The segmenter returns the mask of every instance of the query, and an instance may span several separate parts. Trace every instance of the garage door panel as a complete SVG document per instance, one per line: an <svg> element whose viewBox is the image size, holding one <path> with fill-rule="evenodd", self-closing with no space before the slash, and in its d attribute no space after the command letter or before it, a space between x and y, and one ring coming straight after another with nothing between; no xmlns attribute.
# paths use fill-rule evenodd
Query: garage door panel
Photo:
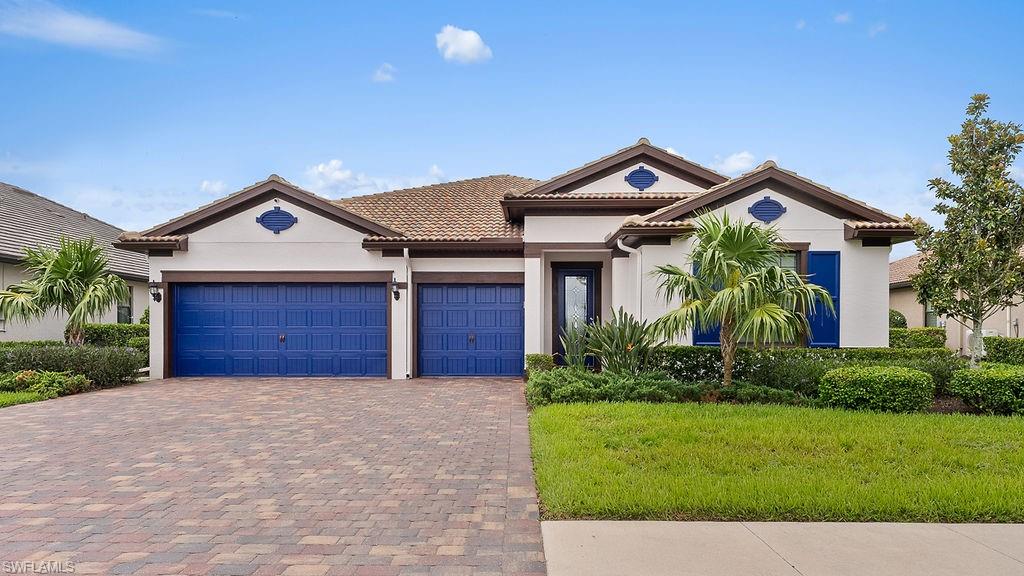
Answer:
<svg viewBox="0 0 1024 576"><path fill-rule="evenodd" d="M176 284L173 303L174 374L179 375L288 375L385 376L387 371L387 292L385 284L249 284L200 285Z"/></svg>
<svg viewBox="0 0 1024 576"><path fill-rule="evenodd" d="M417 287L418 325L417 348L419 374L426 376L448 376L521 375L523 367L523 293L521 285L487 284L422 284Z"/></svg>

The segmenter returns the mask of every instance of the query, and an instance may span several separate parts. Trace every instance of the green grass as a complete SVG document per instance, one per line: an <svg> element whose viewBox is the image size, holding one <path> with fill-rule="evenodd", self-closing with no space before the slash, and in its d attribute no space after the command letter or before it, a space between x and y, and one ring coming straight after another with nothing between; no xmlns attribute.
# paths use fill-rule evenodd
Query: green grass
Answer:
<svg viewBox="0 0 1024 576"><path fill-rule="evenodd" d="M43 399L41 396L33 392L0 392L0 408L10 406L38 401Z"/></svg>
<svg viewBox="0 0 1024 576"><path fill-rule="evenodd" d="M544 519L792 520L807 521L1024 521L1024 418L926 414L902 415L757 405L695 404L625 404L552 404L531 413L530 428L534 464Z"/></svg>

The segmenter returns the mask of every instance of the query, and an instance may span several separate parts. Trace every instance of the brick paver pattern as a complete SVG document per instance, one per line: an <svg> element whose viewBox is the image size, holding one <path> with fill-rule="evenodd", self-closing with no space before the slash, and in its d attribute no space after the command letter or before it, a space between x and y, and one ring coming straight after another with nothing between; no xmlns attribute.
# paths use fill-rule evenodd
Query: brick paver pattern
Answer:
<svg viewBox="0 0 1024 576"><path fill-rule="evenodd" d="M507 380L172 379L0 409L0 561L55 570L73 568L76 574L346 575L544 573L544 559L528 443L527 414L520 381Z"/></svg>

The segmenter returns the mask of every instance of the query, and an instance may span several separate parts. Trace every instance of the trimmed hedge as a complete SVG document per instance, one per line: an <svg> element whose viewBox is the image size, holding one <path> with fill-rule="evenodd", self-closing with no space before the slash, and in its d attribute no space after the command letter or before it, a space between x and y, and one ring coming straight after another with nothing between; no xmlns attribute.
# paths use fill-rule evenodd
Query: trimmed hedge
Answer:
<svg viewBox="0 0 1024 576"><path fill-rule="evenodd" d="M124 347L105 347L85 346L77 347L61 345L62 346L13 346L0 348L0 372L18 372L26 370L57 372L66 372L83 375L97 387L114 386L134 382L138 377L138 371L148 364L148 357L136 349Z"/></svg>
<svg viewBox="0 0 1024 576"><path fill-rule="evenodd" d="M141 352L146 355L148 366L148 361L150 349L149 344L150 342L149 337L135 337L128 340L127 345L129 348L133 348Z"/></svg>
<svg viewBox="0 0 1024 576"><path fill-rule="evenodd" d="M12 341L0 342L0 349L14 347L35 347L58 346L66 345L64 341L56 340L36 340L34 341Z"/></svg>
<svg viewBox="0 0 1024 576"><path fill-rule="evenodd" d="M890 328L889 333L889 346L892 348L941 348L945 347L946 341L946 333L945 328L937 327L918 327L916 328Z"/></svg>
<svg viewBox="0 0 1024 576"><path fill-rule="evenodd" d="M889 309L889 328L907 328L907 321L905 316L899 311L894 309Z"/></svg>
<svg viewBox="0 0 1024 576"><path fill-rule="evenodd" d="M986 413L1007 415L1016 414L1024 415L1024 367L1004 364L986 364L978 369L957 370L949 384L950 393L962 399L965 403Z"/></svg>
<svg viewBox="0 0 1024 576"><path fill-rule="evenodd" d="M93 387L92 382L80 374L73 374L64 372L23 370L25 371L4 374L0 374L0 390L10 392L29 392L37 395L44 400L87 391Z"/></svg>
<svg viewBox="0 0 1024 576"><path fill-rule="evenodd" d="M149 324L125 324L119 323L101 324L93 323L84 325L84 344L96 346L128 346L128 342L131 338L140 337L149 337ZM67 330L64 337L67 338Z"/></svg>
<svg viewBox="0 0 1024 576"><path fill-rule="evenodd" d="M864 367L846 367L830 370L822 377L819 390L822 403L828 406L858 410L865 409L892 412L912 412L924 410L931 405L935 392L935 386L932 377L923 371L895 366L868 366Z"/></svg>
<svg viewBox="0 0 1024 576"><path fill-rule="evenodd" d="M984 344L987 352L986 357L986 361L1017 365L1024 365L1024 338L994 337L984 337Z"/></svg>
<svg viewBox="0 0 1024 576"><path fill-rule="evenodd" d="M526 373L527 377L535 373L549 371L555 369L555 363L554 356L550 354L534 353L526 354L525 361Z"/></svg>
<svg viewBox="0 0 1024 576"><path fill-rule="evenodd" d="M792 391L804 396L817 397L820 378L829 370L846 366L899 366L921 370L930 374L939 390L943 390L954 372L967 366L967 361L945 348L908 349L878 348L796 348L762 349L742 348L736 351L735 378L753 385ZM684 346L665 346L657 353L655 367L677 380L685 382L721 381L723 375L720 353L718 347Z"/></svg>

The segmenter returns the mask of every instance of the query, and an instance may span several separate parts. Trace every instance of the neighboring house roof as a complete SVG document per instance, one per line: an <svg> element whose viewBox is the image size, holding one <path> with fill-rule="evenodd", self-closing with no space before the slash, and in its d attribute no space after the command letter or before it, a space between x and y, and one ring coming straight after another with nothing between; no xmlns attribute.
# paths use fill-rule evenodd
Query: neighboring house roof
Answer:
<svg viewBox="0 0 1024 576"><path fill-rule="evenodd" d="M889 263L889 280L890 288L899 288L909 286L911 281L910 276L918 272L923 253L916 253L909 256L893 261Z"/></svg>
<svg viewBox="0 0 1024 576"><path fill-rule="evenodd" d="M115 248L113 243L123 231L119 228L19 187L0 182L0 212L5 216L0 221L0 260L16 262L23 260L25 247L57 248L61 236L77 239L94 238L97 244L103 248L112 272L126 278L148 280L148 262L144 255Z"/></svg>
<svg viewBox="0 0 1024 576"><path fill-rule="evenodd" d="M539 182L534 179L509 175L494 175L336 200L334 204L400 232L406 239L421 241L469 241L487 238L522 238L522 227L520 223L509 222L504 216L500 202L505 195L532 188ZM382 240L371 236L371 240ZM379 235L386 237L395 235Z"/></svg>

